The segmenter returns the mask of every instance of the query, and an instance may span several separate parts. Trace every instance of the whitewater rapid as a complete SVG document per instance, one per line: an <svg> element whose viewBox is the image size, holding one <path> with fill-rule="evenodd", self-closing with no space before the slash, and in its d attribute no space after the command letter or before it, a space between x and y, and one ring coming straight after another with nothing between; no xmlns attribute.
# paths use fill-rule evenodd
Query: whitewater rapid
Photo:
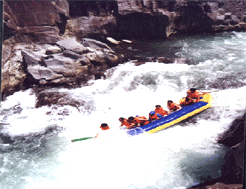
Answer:
<svg viewBox="0 0 246 189"><path fill-rule="evenodd" d="M204 43L198 49L196 40L180 40L176 43L181 44L182 49L176 54L181 57L189 57L193 60L196 56L198 61L188 64L180 64L176 63L166 64L155 62L150 62L137 66L131 61L110 69L106 73L107 79L91 80L88 85L74 89L46 89L47 93L58 92L72 101L77 102L83 101L83 106L59 105L36 107L37 97L33 89L17 92L1 103L1 133L12 140L8 143L2 139L0 146L1 153L0 158L1 164L0 173L1 181L0 188L6 189L73 188L73 187L90 189L101 188L137 189L158 188L186 188L196 184L209 177L215 178L219 177L224 155L227 149L222 145L217 144L216 140L221 133L226 130L232 121L244 113L246 101L245 90L246 75L244 70L246 55L242 49L232 50L239 41L246 40L246 33L236 33L232 36L215 39L203 39ZM213 97L212 107L187 121L153 134L144 134L132 137L126 136L126 128L119 128L120 124L117 118L139 115L148 117L148 113L154 109L156 104L160 104L166 109L167 100L179 101L190 87L197 87L204 91L210 91ZM101 123L108 123L111 129L108 139L104 140L91 139L84 141L72 143L71 139L84 137L95 136ZM209 44L225 56L217 56L213 49L207 49ZM239 86L234 86L234 80L240 81ZM221 43L229 45L222 47Z"/></svg>

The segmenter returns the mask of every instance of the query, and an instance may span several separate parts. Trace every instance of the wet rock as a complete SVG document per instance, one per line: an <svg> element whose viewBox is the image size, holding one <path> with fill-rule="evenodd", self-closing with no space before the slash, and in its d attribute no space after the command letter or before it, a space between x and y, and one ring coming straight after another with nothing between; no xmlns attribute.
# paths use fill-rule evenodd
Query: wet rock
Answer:
<svg viewBox="0 0 246 189"><path fill-rule="evenodd" d="M239 184L243 182L242 178L243 174L243 170L244 166L243 161L244 163L244 135L245 119L245 115L242 116L242 117L235 119L227 131L225 132L219 137L218 142L227 146L231 147L229 151L226 153L225 158L225 162L222 168L222 178L224 183L235 183Z"/></svg>
<svg viewBox="0 0 246 189"><path fill-rule="evenodd" d="M245 116L244 116L240 118L235 119L227 131L223 133L223 134L219 136L218 143L224 144L225 145L231 147L243 141L244 139L244 129L245 125L244 124L245 120Z"/></svg>
<svg viewBox="0 0 246 189"><path fill-rule="evenodd" d="M226 154L224 160L225 158L225 163L222 168L221 175L222 173L223 182L229 184L241 184L243 183L244 167L244 142L242 142L232 147L231 148Z"/></svg>
<svg viewBox="0 0 246 189"><path fill-rule="evenodd" d="M72 98L71 97L69 94L65 93L56 92L48 91L44 91L38 90L37 92L36 90L37 100L35 107L37 107L36 108L44 106L52 106L59 107L68 105L74 107L79 108L80 106L84 106L84 101L80 99L76 99Z"/></svg>
<svg viewBox="0 0 246 189"><path fill-rule="evenodd" d="M244 163L244 152L245 154L244 147L245 149L244 140L244 134L245 118L246 114L241 117L233 121L233 122L227 131L226 131L219 137L218 142L219 143L223 144L229 147L231 147L225 155L224 159L224 163L222 167L221 173L221 177L216 179L212 179L207 181L204 182L206 183L200 184L192 187L190 188L199 189L206 189L215 188L228 189L232 188L232 189L236 188L240 189L243 188Z"/></svg>
<svg viewBox="0 0 246 189"><path fill-rule="evenodd" d="M38 86L41 85L53 85L57 86L62 85L64 86L77 85L88 80L93 76L97 78L101 75L103 76L106 69L118 64L118 58L114 51L105 44L95 40L86 39L80 42L73 38L67 38L56 43L58 44L51 45L43 44L45 45L37 44L19 44L9 43L6 47L3 58L5 62L4 62L2 70L3 70L3 79L1 91L6 94L5 92L19 90L23 88L28 88L34 85ZM100 74L90 71L93 69L100 70ZM15 51L17 56L13 56ZM16 48L19 50L12 50Z"/></svg>
<svg viewBox="0 0 246 189"><path fill-rule="evenodd" d="M217 183L210 185L201 185L188 188L189 189L243 189L243 185L241 184L226 184L218 182L219 183Z"/></svg>

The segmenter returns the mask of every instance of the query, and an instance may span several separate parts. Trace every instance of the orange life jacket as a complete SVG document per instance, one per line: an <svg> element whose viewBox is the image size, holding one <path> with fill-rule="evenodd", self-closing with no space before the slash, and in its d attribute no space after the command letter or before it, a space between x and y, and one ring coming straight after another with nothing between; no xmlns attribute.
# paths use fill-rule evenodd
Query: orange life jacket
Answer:
<svg viewBox="0 0 246 189"><path fill-rule="evenodd" d="M167 105L170 111L173 110L171 111L175 111L179 109L181 107L177 104L175 103L169 103L171 104L167 103Z"/></svg>
<svg viewBox="0 0 246 189"><path fill-rule="evenodd" d="M195 102L191 99L190 98L187 102L186 99L180 103L181 106L185 106L193 104Z"/></svg>
<svg viewBox="0 0 246 189"><path fill-rule="evenodd" d="M200 96L198 91L192 92L190 91L192 90L188 90L187 92L187 96L193 99L197 99L198 102Z"/></svg>
<svg viewBox="0 0 246 189"><path fill-rule="evenodd" d="M159 118L156 114L156 113L152 115L150 113L149 115L149 119L152 120L157 120Z"/></svg>
<svg viewBox="0 0 246 189"><path fill-rule="evenodd" d="M155 112L156 113L158 113L162 115L162 116L167 115L168 115L168 112L166 111L161 107L160 106L158 110L156 107Z"/></svg>
<svg viewBox="0 0 246 189"><path fill-rule="evenodd" d="M126 117L123 122L123 124L121 121L121 126L126 125L124 126L129 126L131 124L127 121Z"/></svg>
<svg viewBox="0 0 246 189"><path fill-rule="evenodd" d="M139 117L135 117L134 120L135 123L140 123L141 127L143 125L145 125L149 123L148 119L144 116L137 116Z"/></svg>
<svg viewBox="0 0 246 189"><path fill-rule="evenodd" d="M120 122L122 123L121 126L125 125L127 129L129 129L133 127L132 123L129 123L127 119L125 118L123 122L124 123Z"/></svg>
<svg viewBox="0 0 246 189"><path fill-rule="evenodd" d="M99 127L103 130L109 130L110 129L108 125L107 127Z"/></svg>

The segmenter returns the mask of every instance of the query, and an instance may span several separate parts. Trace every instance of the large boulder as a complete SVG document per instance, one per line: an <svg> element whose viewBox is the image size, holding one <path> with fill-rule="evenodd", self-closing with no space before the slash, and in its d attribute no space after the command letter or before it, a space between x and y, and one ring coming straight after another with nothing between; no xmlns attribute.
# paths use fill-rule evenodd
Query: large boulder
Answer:
<svg viewBox="0 0 246 189"><path fill-rule="evenodd" d="M225 132L219 137L218 142L232 148L226 153L225 158L225 162L222 168L222 178L224 183L237 183L239 184L243 182L243 178L244 158L244 141L245 117L245 113L242 117L235 119L227 131Z"/></svg>
<svg viewBox="0 0 246 189"><path fill-rule="evenodd" d="M12 43L9 41L5 41L3 51L3 60L1 68L1 93L6 96L13 93L17 90L21 90L20 89L26 77L26 74L22 65L23 59L21 53L21 49L24 47L21 45L16 45Z"/></svg>
<svg viewBox="0 0 246 189"><path fill-rule="evenodd" d="M67 86L80 84L81 82L85 82L93 77L100 78L104 75L104 71L109 68L118 64L118 57L110 47L102 42L86 38L81 41L78 41L74 38L65 38L52 45L48 44L14 44L14 41L8 40L5 43L3 54L4 63L2 65L2 82L1 91L3 95L7 95L17 90L34 86L44 86L48 85L57 86L65 85Z"/></svg>
<svg viewBox="0 0 246 189"><path fill-rule="evenodd" d="M242 116L242 117L235 119L230 126L228 130L227 130L219 136L218 143L224 144L225 145L231 147L243 141L244 139L244 130L245 124L244 126L245 116Z"/></svg>
<svg viewBox="0 0 246 189"><path fill-rule="evenodd" d="M104 36L109 36L114 35L116 26L116 18L113 16L107 16L103 17L95 16L84 16L76 18L72 18L67 22L66 29L66 33L64 34L71 36L75 36L79 39L86 38L92 38L96 39L101 40L105 38Z"/></svg>
<svg viewBox="0 0 246 189"><path fill-rule="evenodd" d="M224 160L225 158L225 162L222 168L221 175L222 173L223 182L228 184L241 184L243 183L244 167L244 148L245 150L244 142L242 142L232 147L231 148L226 154Z"/></svg>
<svg viewBox="0 0 246 189"><path fill-rule="evenodd" d="M243 185L241 184L226 184L219 182L217 182L217 183L209 185L201 185L188 188L189 189L243 189Z"/></svg>
<svg viewBox="0 0 246 189"><path fill-rule="evenodd" d="M243 116L234 120L230 126L227 131L225 131L220 137L219 135L218 143L226 145L228 147L230 147L224 158L224 163L221 170L221 177L216 179L209 180L202 184L197 185L189 188L196 189L210 189L216 188L227 189L242 189L243 187L244 164L244 156L245 150L244 137L245 117L245 113Z"/></svg>
<svg viewBox="0 0 246 189"><path fill-rule="evenodd" d="M8 38L15 34L18 42L27 42L49 43L53 43L59 40L59 34L64 32L64 28L69 14L69 5L66 0L50 1L41 1L31 0L27 1L23 0L17 1L4 1L4 27L7 29L4 29L4 39Z"/></svg>

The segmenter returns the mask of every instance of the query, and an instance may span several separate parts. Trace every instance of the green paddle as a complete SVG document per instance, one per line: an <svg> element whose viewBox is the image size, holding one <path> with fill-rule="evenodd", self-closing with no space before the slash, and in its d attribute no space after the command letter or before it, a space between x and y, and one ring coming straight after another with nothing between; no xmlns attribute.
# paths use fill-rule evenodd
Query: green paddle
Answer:
<svg viewBox="0 0 246 189"><path fill-rule="evenodd" d="M82 137L84 138L74 139L70 141L73 142L81 141L93 138L96 138L94 137Z"/></svg>

